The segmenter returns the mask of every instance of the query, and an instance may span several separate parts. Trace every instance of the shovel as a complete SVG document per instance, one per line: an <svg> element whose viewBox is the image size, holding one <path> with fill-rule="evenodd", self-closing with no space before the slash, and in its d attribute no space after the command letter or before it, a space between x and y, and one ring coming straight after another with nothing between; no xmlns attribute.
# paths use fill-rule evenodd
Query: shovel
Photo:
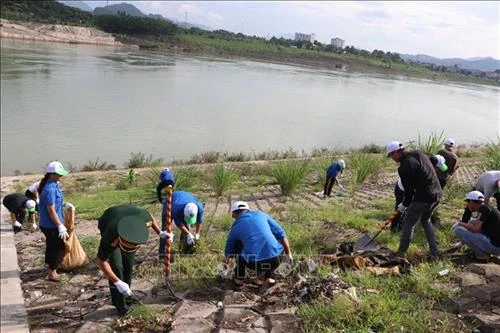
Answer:
<svg viewBox="0 0 500 333"><path fill-rule="evenodd" d="M371 237L367 234L365 234L353 244L353 251L356 252L360 250L366 251L367 250L371 250L375 248L376 244L374 243L374 239L393 222L396 218L400 216L401 213L397 210L395 210L390 216L380 227L378 232L372 237Z"/></svg>

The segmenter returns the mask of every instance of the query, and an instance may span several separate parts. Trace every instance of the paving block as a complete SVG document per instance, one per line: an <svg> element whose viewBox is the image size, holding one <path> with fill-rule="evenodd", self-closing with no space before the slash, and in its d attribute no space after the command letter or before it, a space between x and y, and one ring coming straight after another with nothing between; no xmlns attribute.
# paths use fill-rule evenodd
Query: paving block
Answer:
<svg viewBox="0 0 500 333"><path fill-rule="evenodd" d="M479 329L481 333L500 333L500 315L492 314L476 314L472 316L474 320L475 324Z"/></svg>
<svg viewBox="0 0 500 333"><path fill-rule="evenodd" d="M109 330L109 327L100 323L99 323L88 321L83 324L79 329L77 329L75 333L98 333L105 332Z"/></svg>
<svg viewBox="0 0 500 333"><path fill-rule="evenodd" d="M485 264L473 263L469 265L468 266L468 267L472 272L483 275L487 277L496 276L500 276L500 265L492 263Z"/></svg>
<svg viewBox="0 0 500 333"><path fill-rule="evenodd" d="M218 310L217 306L208 303L198 302L188 300L184 300L181 306L176 313L176 319L187 319L206 318L208 317Z"/></svg>
<svg viewBox="0 0 500 333"><path fill-rule="evenodd" d="M495 302L500 301L500 286L496 284L490 284L468 286L464 288L464 296L469 297L475 297L480 300L491 301Z"/></svg>
<svg viewBox="0 0 500 333"><path fill-rule="evenodd" d="M477 274L472 272L464 271L460 271L462 272L456 272L454 275L455 281L457 282L463 287L474 285L486 284L486 278L482 275Z"/></svg>
<svg viewBox="0 0 500 333"><path fill-rule="evenodd" d="M179 318L174 321L172 330L169 332L174 333L209 333L215 329L215 325L208 320L201 318Z"/></svg>
<svg viewBox="0 0 500 333"><path fill-rule="evenodd" d="M447 312L456 314L463 313L469 310L475 309L479 307L479 303L475 297L452 297L443 302L443 309Z"/></svg>

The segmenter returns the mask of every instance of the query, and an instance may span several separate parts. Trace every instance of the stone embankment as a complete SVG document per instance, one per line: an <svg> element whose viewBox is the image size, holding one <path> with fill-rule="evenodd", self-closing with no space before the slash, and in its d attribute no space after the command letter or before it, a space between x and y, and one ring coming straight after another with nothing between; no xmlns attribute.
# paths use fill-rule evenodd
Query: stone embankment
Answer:
<svg viewBox="0 0 500 333"><path fill-rule="evenodd" d="M67 43L105 45L107 46L132 47L129 45L123 44L117 40L113 35L93 28L54 24L45 24L33 22L14 22L4 19L0 19L0 38L4 39L16 39L32 41L55 42Z"/></svg>

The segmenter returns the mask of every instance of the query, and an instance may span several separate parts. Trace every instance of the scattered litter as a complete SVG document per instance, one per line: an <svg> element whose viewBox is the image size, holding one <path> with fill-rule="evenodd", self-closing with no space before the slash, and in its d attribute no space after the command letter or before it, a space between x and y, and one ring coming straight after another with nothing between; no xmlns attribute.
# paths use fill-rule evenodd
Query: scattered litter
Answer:
<svg viewBox="0 0 500 333"><path fill-rule="evenodd" d="M439 277L440 276L445 276L449 274L449 270L447 269L445 269L438 272Z"/></svg>
<svg viewBox="0 0 500 333"><path fill-rule="evenodd" d="M356 288L354 287L349 287L345 292L353 301L358 302L359 302L359 299L357 295Z"/></svg>

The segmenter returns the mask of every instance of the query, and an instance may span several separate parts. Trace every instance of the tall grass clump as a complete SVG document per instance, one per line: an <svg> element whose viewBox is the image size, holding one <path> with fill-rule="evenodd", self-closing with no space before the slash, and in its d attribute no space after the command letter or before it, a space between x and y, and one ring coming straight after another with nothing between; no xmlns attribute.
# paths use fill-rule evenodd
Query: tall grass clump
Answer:
<svg viewBox="0 0 500 333"><path fill-rule="evenodd" d="M431 132L431 134L425 138L421 137L420 133L418 136L418 140L415 147L416 148L424 152L431 154L437 154L437 153L442 147L444 143L445 139L444 131L440 131L442 132L438 135L436 132Z"/></svg>
<svg viewBox="0 0 500 333"><path fill-rule="evenodd" d="M230 189L236 178L236 176L233 171L225 167L223 163L219 163L221 164L216 165L214 171L214 176L212 180L212 185L217 197L221 197L226 191Z"/></svg>
<svg viewBox="0 0 500 333"><path fill-rule="evenodd" d="M369 154L362 153L358 152L354 152L351 156L350 168L352 172L351 182L354 187L362 183L368 178L375 173L380 170L382 162L381 160Z"/></svg>
<svg viewBox="0 0 500 333"><path fill-rule="evenodd" d="M485 166L487 170L500 170L500 136L498 137L497 138L497 142L491 142L486 145L484 158L483 159L484 166Z"/></svg>
<svg viewBox="0 0 500 333"><path fill-rule="evenodd" d="M126 162L125 163L125 168L129 168L130 169L134 168L155 167L161 166L163 162L163 158L154 159L152 153L148 156L141 152L136 153L132 152L131 155L130 159Z"/></svg>
<svg viewBox="0 0 500 333"><path fill-rule="evenodd" d="M117 168L114 164L108 164L108 163L104 161L100 161L100 160L99 156L93 161L89 160L88 163L83 166L82 171L89 172L87 171L107 170L112 170Z"/></svg>
<svg viewBox="0 0 500 333"><path fill-rule="evenodd" d="M309 167L309 161L284 161L278 163L271 168L271 176L277 181L280 186L282 194L283 195L287 196L293 193L299 186L303 184L305 175L307 174Z"/></svg>

